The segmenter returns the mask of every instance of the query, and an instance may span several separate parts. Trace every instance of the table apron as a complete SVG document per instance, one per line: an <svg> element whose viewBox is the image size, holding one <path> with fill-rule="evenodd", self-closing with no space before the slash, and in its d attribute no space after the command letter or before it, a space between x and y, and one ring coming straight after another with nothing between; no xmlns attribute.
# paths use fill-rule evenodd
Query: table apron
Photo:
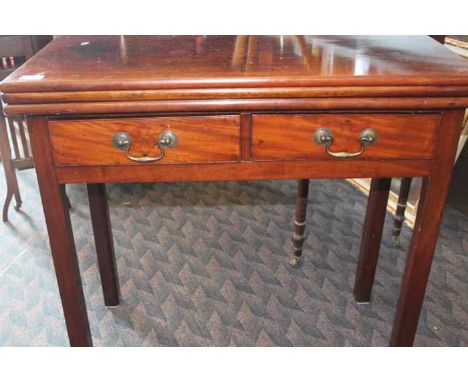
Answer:
<svg viewBox="0 0 468 382"><path fill-rule="evenodd" d="M108 183L131 182L167 182L192 181L262 180L269 179L314 179L406 177L418 177L430 175L435 160L344 160L333 160L311 161L307 160L285 161L254 161L219 163L195 164L153 165L127 166L123 165L113 166L56 166L55 171L59 183Z"/></svg>

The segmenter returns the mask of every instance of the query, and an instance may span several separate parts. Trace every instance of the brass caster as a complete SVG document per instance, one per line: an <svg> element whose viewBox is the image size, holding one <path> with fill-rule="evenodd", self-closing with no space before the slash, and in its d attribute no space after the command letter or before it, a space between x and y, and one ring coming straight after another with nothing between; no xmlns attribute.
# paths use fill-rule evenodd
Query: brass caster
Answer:
<svg viewBox="0 0 468 382"><path fill-rule="evenodd" d="M292 256L289 263L293 268L297 268L301 267L302 263L302 256Z"/></svg>
<svg viewBox="0 0 468 382"><path fill-rule="evenodd" d="M370 301L357 301L355 302L359 305L369 305L370 303Z"/></svg>
<svg viewBox="0 0 468 382"><path fill-rule="evenodd" d="M392 236L392 246L396 248L403 249L401 245L400 236Z"/></svg>

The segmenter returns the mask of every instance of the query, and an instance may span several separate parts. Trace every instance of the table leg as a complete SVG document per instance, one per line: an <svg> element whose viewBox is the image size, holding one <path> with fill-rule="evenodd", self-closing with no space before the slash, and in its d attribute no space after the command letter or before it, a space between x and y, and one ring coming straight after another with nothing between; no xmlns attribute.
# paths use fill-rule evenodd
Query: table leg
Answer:
<svg viewBox="0 0 468 382"><path fill-rule="evenodd" d="M108 206L106 192L105 184L87 184L89 202L96 249L101 280L105 304L107 306L114 306L118 305L120 301L118 275L116 265Z"/></svg>
<svg viewBox="0 0 468 382"><path fill-rule="evenodd" d="M416 332L435 249L439 230L450 183L455 154L462 125L464 109L442 112L442 118L439 139L444 141L444 145L439 145L436 152L431 176L423 179L417 215L403 278L390 344L392 346L412 346Z"/></svg>
<svg viewBox="0 0 468 382"><path fill-rule="evenodd" d="M423 180L417 216L402 283L390 345L395 346L412 346L417 328L420 312L423 302L435 248L444 205L440 201L441 197L445 202L444 192L439 182L434 179L425 178Z"/></svg>
<svg viewBox="0 0 468 382"><path fill-rule="evenodd" d="M290 260L290 265L294 267L299 267L302 262L302 253L303 245L305 238L306 215L307 209L309 186L309 179L300 179L297 183L296 210L295 215L293 241L293 254Z"/></svg>
<svg viewBox="0 0 468 382"><path fill-rule="evenodd" d="M405 212L412 181L412 177L405 177L401 178L401 182L398 199L397 208L395 213L393 226L392 233L392 238L393 246L396 247L401 248L400 237L402 226L405 220Z"/></svg>
<svg viewBox="0 0 468 382"><path fill-rule="evenodd" d="M371 184L363 232L356 276L354 288L354 295L357 302L369 302L372 290L376 269L380 247L390 187L391 182L391 178L384 178L380 179L372 179Z"/></svg>
<svg viewBox="0 0 468 382"><path fill-rule="evenodd" d="M31 144L33 152L41 197L48 233L52 256L64 313L69 338L71 346L93 346L81 280L68 207L66 203L65 186L59 184L56 177L54 164L50 146L47 119L38 117L29 119Z"/></svg>

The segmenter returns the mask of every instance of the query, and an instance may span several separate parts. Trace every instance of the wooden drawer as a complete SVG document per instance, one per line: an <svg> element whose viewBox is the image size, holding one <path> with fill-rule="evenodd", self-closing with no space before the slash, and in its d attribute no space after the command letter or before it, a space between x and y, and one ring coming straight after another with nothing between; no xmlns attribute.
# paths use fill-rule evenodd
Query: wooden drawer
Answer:
<svg viewBox="0 0 468 382"><path fill-rule="evenodd" d="M333 135L333 144L328 148L333 152L345 152L354 153L359 152L361 146L358 138L364 129L374 129L378 135L377 141L372 145L365 147L364 152L356 158L383 159L428 159L433 157L440 120L439 114L331 114L269 115L256 114L252 119L252 157L257 160L280 159L337 159L326 153L326 146L315 143L314 134L318 128L327 128Z"/></svg>
<svg viewBox="0 0 468 382"><path fill-rule="evenodd" d="M49 129L56 165L137 165L142 163L133 161L127 158L125 152L114 147L112 140L115 134L119 132L125 132L131 139L129 154L134 157L156 157L160 152L156 145L161 134L169 131L175 134L177 138L177 144L173 147L165 149L165 157L158 161L150 163L158 164L226 162L239 160L240 135L239 116L215 116L211 117L166 117L115 119L65 120L49 120Z"/></svg>

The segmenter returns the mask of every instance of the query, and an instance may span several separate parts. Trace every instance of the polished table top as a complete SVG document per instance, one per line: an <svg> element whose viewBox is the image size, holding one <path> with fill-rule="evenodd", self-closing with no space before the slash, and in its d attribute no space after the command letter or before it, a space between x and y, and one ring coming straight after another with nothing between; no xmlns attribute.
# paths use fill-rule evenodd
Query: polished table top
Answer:
<svg viewBox="0 0 468 382"><path fill-rule="evenodd" d="M346 109L355 108L357 98L361 97L359 103L363 108L406 108L423 106L428 108L465 107L468 102L468 62L427 36L59 36L29 61L0 84L5 114L52 115L102 113L182 111L227 111L288 109L304 110L336 108ZM421 97L410 102L403 97ZM393 104L383 97L391 97Z"/></svg>
<svg viewBox="0 0 468 382"><path fill-rule="evenodd" d="M9 77L0 87L1 91L8 92L138 89L154 89L192 87L219 87L327 85L372 85L381 84L394 85L439 84L468 85L468 62L427 36L63 36L57 38L25 65Z"/></svg>

